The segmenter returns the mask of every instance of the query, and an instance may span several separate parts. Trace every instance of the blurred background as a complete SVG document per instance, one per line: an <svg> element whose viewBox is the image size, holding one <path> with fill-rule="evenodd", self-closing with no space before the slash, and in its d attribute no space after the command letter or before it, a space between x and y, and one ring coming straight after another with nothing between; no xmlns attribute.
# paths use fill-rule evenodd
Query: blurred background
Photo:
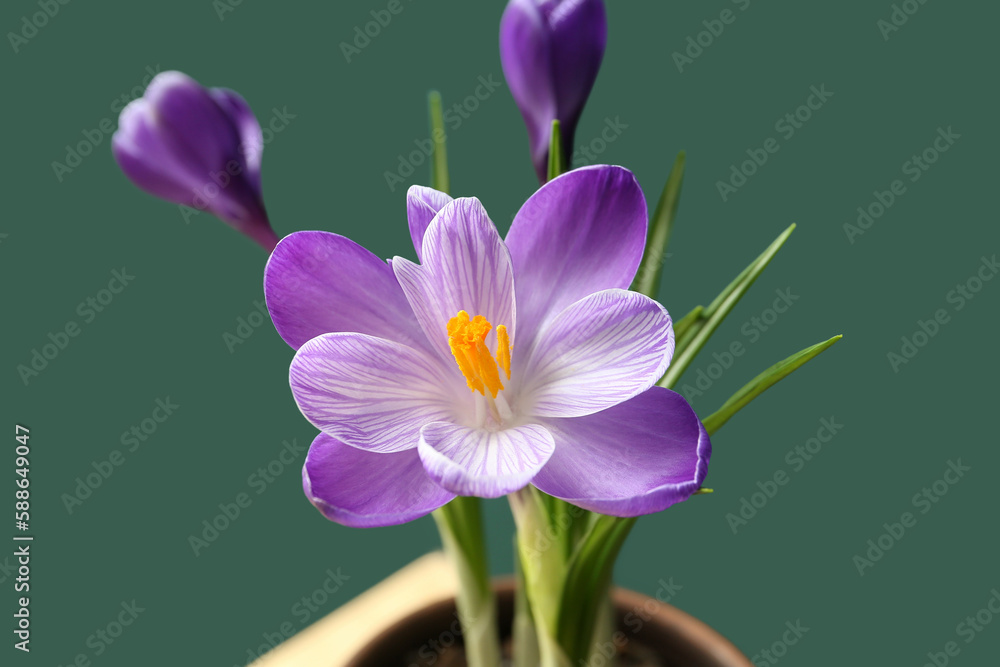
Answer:
<svg viewBox="0 0 1000 667"><path fill-rule="evenodd" d="M138 190L118 171L108 147L121 105L140 94L151 73L173 69L241 93L272 132L262 161L265 198L277 234L315 228L348 235L381 256L413 256L404 214L407 186L428 181L428 167L408 158L427 137L426 92L438 88L450 115L448 145L453 194L479 196L502 232L536 186L522 120L503 82L496 39L503 2L409 1L366 44L356 36L388 4L185 0L168 3L51 3L11 0L0 9L5 34L2 180L8 211L0 225L0 279L4 286L3 408L10 451L3 476L13 477L14 423L31 427L33 650L10 664L65 665L82 653L96 665L243 665L284 623L299 631L439 543L430 518L397 528L356 530L329 523L303 498L299 470L315 431L296 410L286 381L291 352L259 309L265 252L207 214L190 217ZM619 561L617 583L651 595L669 585L671 602L716 628L762 665L791 622L809 630L782 654L795 664L922 664L954 640L966 665L983 665L1000 648L1000 626L981 612L1000 584L996 517L997 281L995 28L1000 9L984 3L846 2L830 4L717 0L713 3L609 3L608 55L577 132L575 164L616 163L634 170L652 208L678 150L687 149L687 174L660 297L675 319L711 299L791 222L799 229L684 376L679 387L704 417L762 369L800 349L842 332L843 341L759 399L716 434L707 494L639 522ZM493 572L512 571L512 526L505 501L486 502ZM14 612L13 557L0 552L0 609ZM34 375L18 369L54 340L66 343ZM337 593L313 604L329 570L342 576ZM235 518L219 519L241 493L251 501ZM772 139L765 164L743 165ZM112 625L122 613L134 621L115 637ZM474 96L483 79L497 83L483 100ZM745 353L726 358L736 341ZM908 511L911 527L894 527Z"/></svg>

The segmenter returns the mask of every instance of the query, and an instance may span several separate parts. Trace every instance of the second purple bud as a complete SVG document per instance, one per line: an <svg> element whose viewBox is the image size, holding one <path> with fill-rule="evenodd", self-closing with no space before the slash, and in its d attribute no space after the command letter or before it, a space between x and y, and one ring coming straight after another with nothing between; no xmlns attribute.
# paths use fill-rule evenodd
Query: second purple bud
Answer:
<svg viewBox="0 0 1000 667"><path fill-rule="evenodd" d="M500 30L500 52L503 69L508 85L527 125L532 160L540 181L546 181L552 120L560 120L564 164L569 165L575 129L600 67L606 45L607 27L605 8L602 0L511 0L502 16Z"/></svg>

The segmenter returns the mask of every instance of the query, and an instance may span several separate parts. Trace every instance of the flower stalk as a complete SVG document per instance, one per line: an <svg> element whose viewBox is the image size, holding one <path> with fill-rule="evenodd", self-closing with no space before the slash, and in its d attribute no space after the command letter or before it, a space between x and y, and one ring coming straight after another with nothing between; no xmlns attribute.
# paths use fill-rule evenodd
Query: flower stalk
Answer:
<svg viewBox="0 0 1000 667"><path fill-rule="evenodd" d="M516 526L518 555L525 595L530 609L522 609L533 620L538 644L538 666L543 667L568 667L573 664L558 642L558 623L566 566L566 531L558 531L549 508L551 500L563 502L546 496L532 487L527 487L508 496ZM527 621L515 618L515 625L522 625Z"/></svg>
<svg viewBox="0 0 1000 667"><path fill-rule="evenodd" d="M467 659L469 667L499 667L501 658L498 633L496 604L490 582L479 498L460 496L432 513L439 529L445 551L457 571L459 582L456 604L462 629Z"/></svg>

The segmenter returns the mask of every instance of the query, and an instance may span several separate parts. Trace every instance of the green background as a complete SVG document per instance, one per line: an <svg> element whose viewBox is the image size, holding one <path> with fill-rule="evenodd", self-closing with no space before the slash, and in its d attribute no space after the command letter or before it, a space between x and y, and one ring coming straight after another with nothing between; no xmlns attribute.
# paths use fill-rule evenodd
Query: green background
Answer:
<svg viewBox="0 0 1000 667"><path fill-rule="evenodd" d="M798 349L843 332L843 341L733 419L717 436L707 484L717 491L640 521L620 558L617 581L652 595L663 580L682 586L672 602L715 627L750 656L780 640L787 620L810 629L783 659L790 664L920 664L951 640L960 643L959 665L993 665L1000 648L1000 619L965 642L955 626L984 607L1000 580L997 525L996 338L1000 281L989 282L958 312L945 296L1000 249L996 210L996 4L928 1L886 40L876 23L893 12L890 2L717 1L708 3L610 3L608 53L576 138L589 145L611 119L627 125L598 159L633 169L652 206L678 149L688 150L687 177L660 296L675 318L711 298L789 223L800 228L681 380L688 385L736 340L747 349L692 404L705 417L759 370ZM439 544L430 518L396 528L356 530L329 523L304 500L297 459L258 494L247 478L279 456L284 439L306 445L316 432L297 412L286 381L291 353L267 321L231 352L223 341L260 298L264 252L205 213L186 224L177 208L138 191L121 175L110 156L108 135L60 181L51 167L104 120L118 121L111 104L142 82L146 68L183 70L205 84L239 90L266 124L276 108L294 116L266 147L262 183L278 235L308 228L342 232L382 256L413 255L406 230L404 185L391 192L384 178L427 132L425 92L437 87L448 107L474 93L480 76L503 80L495 38L503 3L404 1L403 10L348 64L339 46L388 3L243 2L220 16L210 0L145 3L118 1L66 4L16 53L5 38L2 182L6 209L0 231L0 281L3 285L3 478L12 479L15 422L32 428L32 654L12 649L13 579L0 570L5 664L62 665L84 652L98 665L238 664L285 621L304 628L294 604L323 584L328 567L350 577L309 623ZM448 135L453 194L479 196L502 231L536 186L521 118L504 85ZM68 512L62 497L121 445L121 434L151 415L158 397L181 406L81 505ZM486 502L493 571L511 571L510 520L504 500ZM187 539L243 491L253 504L196 557ZM71 320L83 330L26 386L16 369ZM770 136L781 148L724 202L715 185ZM897 178L907 191L852 244L842 228ZM886 357L941 307L951 319L896 373ZM918 522L861 576L853 559L909 510ZM780 469L791 478L735 535L727 517ZM737 18L681 72L671 56L729 7ZM901 173L903 163L930 146L940 126L961 136L916 183ZM146 611L100 656L86 641L133 599ZM959 459L972 469L924 515L910 500ZM88 324L76 309L123 267L136 279ZM823 84L834 95L788 140L774 124ZM822 418L834 418L844 428L797 472L784 456L816 435ZM747 332L772 304L779 288L799 299L752 343ZM29 0L13 0L0 8L0 28L16 32L39 7ZM427 180L425 164L405 184Z"/></svg>

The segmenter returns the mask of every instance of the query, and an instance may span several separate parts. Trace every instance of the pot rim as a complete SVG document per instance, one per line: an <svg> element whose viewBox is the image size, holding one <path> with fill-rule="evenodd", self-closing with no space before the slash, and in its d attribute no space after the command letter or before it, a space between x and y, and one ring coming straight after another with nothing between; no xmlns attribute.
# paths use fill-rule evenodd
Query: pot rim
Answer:
<svg viewBox="0 0 1000 667"><path fill-rule="evenodd" d="M638 637L650 632L647 627L658 629L658 634L712 660L712 664L728 667L754 667L748 658L727 639L707 624L676 607L641 593L615 586L612 590L612 597L620 620L626 615L640 609L644 611L643 624L631 634ZM348 662L346 667L362 667L371 663L372 657L383 643L390 642L401 635L411 634L411 629L423 619L439 615L450 615L456 604L453 596L429 604L397 621L377 635ZM500 608L512 607L515 582L514 577L504 577L493 580L493 587ZM501 624L509 630L510 622L504 623L501 615ZM651 610L647 604L651 601L655 607Z"/></svg>

